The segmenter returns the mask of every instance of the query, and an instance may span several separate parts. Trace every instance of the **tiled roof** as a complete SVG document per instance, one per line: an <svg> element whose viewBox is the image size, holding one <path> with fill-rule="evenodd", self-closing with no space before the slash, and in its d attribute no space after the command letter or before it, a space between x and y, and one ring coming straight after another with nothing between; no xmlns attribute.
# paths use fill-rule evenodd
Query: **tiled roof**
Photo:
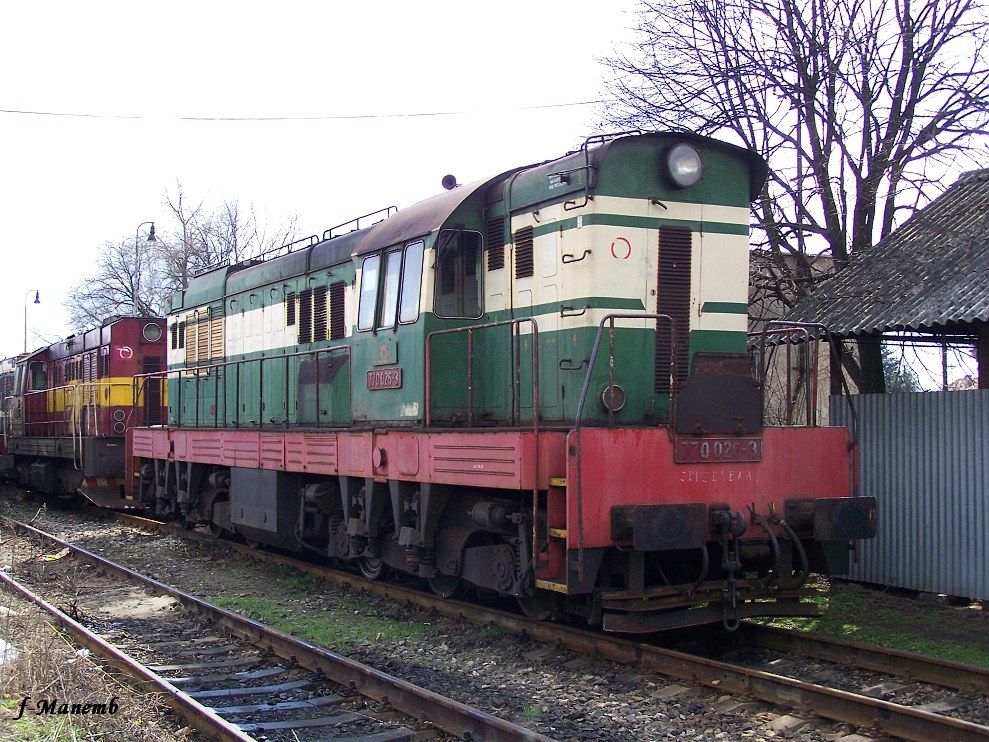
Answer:
<svg viewBox="0 0 989 742"><path fill-rule="evenodd" d="M960 322L989 321L989 169L967 172L942 194L877 245L853 257L846 269L821 284L813 293L795 306L788 318L799 321L821 321L839 336L879 331L928 328Z"/></svg>

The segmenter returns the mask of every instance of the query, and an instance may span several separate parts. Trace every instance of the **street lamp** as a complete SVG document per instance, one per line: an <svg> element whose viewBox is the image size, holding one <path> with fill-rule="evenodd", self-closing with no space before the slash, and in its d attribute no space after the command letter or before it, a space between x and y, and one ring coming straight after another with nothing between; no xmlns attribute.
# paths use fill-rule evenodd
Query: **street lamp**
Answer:
<svg viewBox="0 0 989 742"><path fill-rule="evenodd" d="M27 320L28 298L33 291L34 295L34 304L40 304L40 294L38 289L32 289L26 292L25 291L24 306L24 353L26 353L28 348L27 345Z"/></svg>
<svg viewBox="0 0 989 742"><path fill-rule="evenodd" d="M135 234L135 245L134 250L135 254L134 269L134 275L132 285L132 304L135 315L139 315L138 308L137 299L139 292L140 271L139 248L139 230L145 225L150 224L150 229L146 242L156 242L154 221L145 221L138 225Z"/></svg>

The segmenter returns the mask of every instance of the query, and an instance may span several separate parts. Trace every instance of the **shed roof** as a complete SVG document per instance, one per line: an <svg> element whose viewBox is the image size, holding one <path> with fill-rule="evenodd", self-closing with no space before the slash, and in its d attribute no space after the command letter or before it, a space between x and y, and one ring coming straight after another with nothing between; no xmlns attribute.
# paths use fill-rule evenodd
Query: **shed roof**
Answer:
<svg viewBox="0 0 989 742"><path fill-rule="evenodd" d="M814 292L795 306L787 319L799 321L822 321L840 336L895 330L931 328L962 322L989 321L989 168L964 174L942 194L874 247L853 257L847 268L821 284Z"/></svg>

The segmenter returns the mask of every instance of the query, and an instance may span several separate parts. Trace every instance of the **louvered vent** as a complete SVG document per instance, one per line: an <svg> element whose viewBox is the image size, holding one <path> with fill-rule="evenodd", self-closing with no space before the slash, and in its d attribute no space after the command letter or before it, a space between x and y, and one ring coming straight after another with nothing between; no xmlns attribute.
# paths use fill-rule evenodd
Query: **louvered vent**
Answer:
<svg viewBox="0 0 989 742"><path fill-rule="evenodd" d="M292 292L286 295L285 303L286 315L286 326L294 326L296 323L296 294Z"/></svg>
<svg viewBox="0 0 989 742"><path fill-rule="evenodd" d="M178 326L179 327L178 334L178 349L185 349L186 331L186 322L180 322Z"/></svg>
<svg viewBox="0 0 989 742"><path fill-rule="evenodd" d="M299 293L298 334L298 344L304 344L312 342L312 290L308 289Z"/></svg>
<svg viewBox="0 0 989 742"><path fill-rule="evenodd" d="M314 289L313 298L313 317L314 341L322 341L327 339L328 327L327 286L318 286Z"/></svg>
<svg viewBox="0 0 989 742"><path fill-rule="evenodd" d="M515 233L515 279L530 277L534 276L533 235L533 229L531 226L519 229Z"/></svg>
<svg viewBox="0 0 989 742"><path fill-rule="evenodd" d="M162 380L158 378L147 378L144 382L144 401L145 425L156 425L161 423L162 389ZM154 373L162 370L162 362L160 357L148 356L143 359L142 368L142 374Z"/></svg>
<svg viewBox="0 0 989 742"><path fill-rule="evenodd" d="M669 315L674 321L676 329L676 364L674 375L679 385L686 379L688 366L690 287L690 266L692 235L691 229L678 227L660 227L659 234L658 284L657 313ZM655 354L655 373L654 388L657 393L665 394L670 392L670 367L672 348L667 323L660 323L657 334Z"/></svg>
<svg viewBox="0 0 989 742"><path fill-rule="evenodd" d="M487 270L490 271L500 269L504 267L504 218L499 217L489 220L487 224L485 239L487 248Z"/></svg>
<svg viewBox="0 0 989 742"><path fill-rule="evenodd" d="M330 285L330 339L333 340L344 338L346 334L345 313L345 282L338 282Z"/></svg>
<svg viewBox="0 0 989 742"><path fill-rule="evenodd" d="M210 342L210 324L208 310L204 317L198 318L196 324L197 335L196 352L197 362L202 364L209 358Z"/></svg>
<svg viewBox="0 0 989 742"><path fill-rule="evenodd" d="M197 332L198 326L194 315L189 314L185 322L185 331L181 334L186 340L186 361L187 365L194 365L197 360Z"/></svg>
<svg viewBox="0 0 989 742"><path fill-rule="evenodd" d="M224 319L222 316L211 320L209 324L210 331L209 340L209 359L223 358L224 354Z"/></svg>
<svg viewBox="0 0 989 742"><path fill-rule="evenodd" d="M177 349L178 345L178 324L173 324L170 329L170 346L172 350Z"/></svg>

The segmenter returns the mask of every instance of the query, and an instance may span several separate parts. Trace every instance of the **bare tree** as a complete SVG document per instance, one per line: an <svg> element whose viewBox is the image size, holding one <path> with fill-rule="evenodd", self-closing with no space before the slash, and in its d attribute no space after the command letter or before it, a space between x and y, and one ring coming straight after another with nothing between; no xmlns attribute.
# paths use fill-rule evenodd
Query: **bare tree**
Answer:
<svg viewBox="0 0 989 742"><path fill-rule="evenodd" d="M159 314L170 291L169 281L163 265L153 250L136 251L133 237L119 242L108 242L100 252L97 266L93 274L75 285L70 291L71 298L65 305L70 321L77 330L99 325L106 318L115 315L132 315L153 316ZM140 291L135 291L135 278L140 275ZM134 301L135 293L137 297L136 306Z"/></svg>
<svg viewBox="0 0 989 742"><path fill-rule="evenodd" d="M175 228L172 233L161 240L159 256L166 264L166 270L172 281L172 288L177 289L184 288L188 283L189 276L197 267L198 248L195 239L198 221L203 211L203 201L192 207L188 205L181 182L177 181L174 194L166 191L164 203L171 213L175 222Z"/></svg>
<svg viewBox="0 0 989 742"><path fill-rule="evenodd" d="M822 277L812 269L812 256L825 252L839 271L851 255L885 237L902 218L940 192L939 175L957 159L968 155L989 122L989 71L987 61L989 21L979 0L642 0L637 24L638 42L625 53L606 60L614 72L615 105L607 116L610 124L628 127L690 130L730 139L760 152L770 164L770 177L754 209L757 251L763 255L761 282L774 302L789 308ZM878 341L860 347L861 368L847 356L861 391L883 391L883 371Z"/></svg>
<svg viewBox="0 0 989 742"><path fill-rule="evenodd" d="M175 229L160 242L160 258L167 266L166 270L175 289L185 288L190 277L207 268L226 263L235 263L273 250L291 240L297 227L298 216L293 213L277 223L259 218L252 202L246 209L237 200L226 200L210 212L201 201L192 206L180 182L174 192L165 194L165 204L174 217Z"/></svg>
<svg viewBox="0 0 989 742"><path fill-rule="evenodd" d="M65 305L71 322L80 329L98 324L111 315L154 315L162 312L171 293L187 286L190 278L205 268L225 262L235 262L274 250L290 241L296 229L298 216L291 215L278 222L259 220L252 203L245 211L237 201L227 200L211 213L201 202L191 201L177 181L174 193L166 191L164 201L173 219L172 225L162 225L155 243L140 242L136 251L133 237L121 242L108 242L101 251L94 273L74 286Z"/></svg>
<svg viewBox="0 0 989 742"><path fill-rule="evenodd" d="M246 209L238 201L226 200L209 215L198 220L196 226L198 259L204 267L225 262L237 262L275 249L291 240L297 226L298 216L291 215L283 221L275 224L259 220L253 202Z"/></svg>

